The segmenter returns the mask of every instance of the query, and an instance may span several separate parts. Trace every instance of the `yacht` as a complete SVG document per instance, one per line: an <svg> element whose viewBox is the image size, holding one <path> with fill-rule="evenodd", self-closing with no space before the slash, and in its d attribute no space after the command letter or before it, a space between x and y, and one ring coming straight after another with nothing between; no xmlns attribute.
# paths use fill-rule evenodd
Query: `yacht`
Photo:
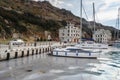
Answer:
<svg viewBox="0 0 120 80"><path fill-rule="evenodd" d="M73 47L59 48L52 49L54 50L50 53L48 54L50 55L58 57L64 57L77 58L87 58L98 59L96 58L100 57L100 55L101 51L94 51L84 50L80 48L73 46Z"/></svg>
<svg viewBox="0 0 120 80"><path fill-rule="evenodd" d="M115 47L120 48L120 40L115 40L117 41L113 42L112 46Z"/></svg>
<svg viewBox="0 0 120 80"><path fill-rule="evenodd" d="M82 48L86 50L86 49L107 49L108 48L108 45L107 44L97 43L93 39L92 40L91 39L90 40L82 41L82 39L81 39L81 42L74 46L79 47L79 48ZM93 35L95 31L95 8L94 8L94 3L93 3L94 30L93 30ZM80 23L82 24L82 18ZM81 17L82 17L82 13L81 13ZM82 3L82 0L81 0L81 3ZM81 12L82 12L82 9L81 9ZM81 25L82 28L82 25ZM82 5L82 4L81 4ZM82 7L82 6L81 6Z"/></svg>
<svg viewBox="0 0 120 80"><path fill-rule="evenodd" d="M79 43L74 46L85 49L108 49L108 45L107 44L97 43L93 42L95 41L86 41Z"/></svg>
<svg viewBox="0 0 120 80"><path fill-rule="evenodd" d="M99 57L100 57L100 55L102 52L103 51L98 49L106 49L108 46L104 44L96 43L93 41L86 41L81 43L80 41L80 43L75 45L76 46L61 48L57 48L53 49L51 53L48 54L50 55L60 57L65 57L80 58L90 58L95 59ZM82 0L81 1L81 17L82 15ZM81 31L79 32L82 32L82 17L81 20ZM97 49L99 50L96 50Z"/></svg>

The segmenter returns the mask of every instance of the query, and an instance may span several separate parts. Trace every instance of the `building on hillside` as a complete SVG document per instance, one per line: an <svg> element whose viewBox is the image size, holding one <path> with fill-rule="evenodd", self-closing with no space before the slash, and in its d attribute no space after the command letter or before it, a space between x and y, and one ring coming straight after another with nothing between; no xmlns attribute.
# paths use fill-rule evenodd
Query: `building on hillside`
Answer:
<svg viewBox="0 0 120 80"><path fill-rule="evenodd" d="M96 31L95 32L93 35L93 38L96 42L101 43L107 43L111 40L112 36L111 32L109 30L99 29Z"/></svg>
<svg viewBox="0 0 120 80"><path fill-rule="evenodd" d="M78 42L80 38L81 34L80 36L80 28L74 26L74 24L68 23L70 24L66 24L68 25L59 29L59 40L62 42Z"/></svg>
<svg viewBox="0 0 120 80"><path fill-rule="evenodd" d="M51 37L51 33L49 31L45 31L44 33L45 35L45 39L50 41L52 38Z"/></svg>

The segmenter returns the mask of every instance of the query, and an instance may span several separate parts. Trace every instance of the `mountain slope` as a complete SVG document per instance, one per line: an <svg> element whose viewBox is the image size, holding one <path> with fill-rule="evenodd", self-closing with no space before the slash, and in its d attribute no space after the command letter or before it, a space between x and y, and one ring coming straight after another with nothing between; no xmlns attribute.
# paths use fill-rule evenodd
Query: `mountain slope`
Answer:
<svg viewBox="0 0 120 80"><path fill-rule="evenodd" d="M38 37L45 38L44 33L44 31L48 31L51 32L52 36L52 38L58 38L58 30L60 27L64 27L68 21L69 22L73 23L78 27L79 27L80 21L79 17L78 17L74 15L69 11L64 9L60 9L51 5L50 3L46 1L40 2L28 1L30 2L24 2L24 0L0 0L0 35L1 33L0 38L11 38L14 33L18 33L20 34L22 38L28 38L33 37L33 38L37 36ZM91 31L93 27L89 27L89 24L93 25L93 22L89 22L84 19L83 20L83 32L87 33L85 34L86 36L84 37L91 37L92 33L92 31ZM109 29L112 32L112 34L115 29L113 27L105 26L101 24L96 23L96 27L99 28Z"/></svg>

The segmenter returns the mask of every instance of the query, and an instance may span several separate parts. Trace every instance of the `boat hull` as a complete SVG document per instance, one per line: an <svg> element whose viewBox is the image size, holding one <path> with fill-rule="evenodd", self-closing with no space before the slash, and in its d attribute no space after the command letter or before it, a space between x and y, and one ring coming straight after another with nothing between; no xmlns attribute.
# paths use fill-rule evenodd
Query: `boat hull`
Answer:
<svg viewBox="0 0 120 80"><path fill-rule="evenodd" d="M97 57L86 57L74 56L70 56L58 55L51 55L49 56L61 57L74 58L80 58L93 59L97 59Z"/></svg>
<svg viewBox="0 0 120 80"><path fill-rule="evenodd" d="M96 59L100 56L99 53L75 53L63 51L54 51L52 52L48 55L59 57L63 57L76 58L83 58Z"/></svg>

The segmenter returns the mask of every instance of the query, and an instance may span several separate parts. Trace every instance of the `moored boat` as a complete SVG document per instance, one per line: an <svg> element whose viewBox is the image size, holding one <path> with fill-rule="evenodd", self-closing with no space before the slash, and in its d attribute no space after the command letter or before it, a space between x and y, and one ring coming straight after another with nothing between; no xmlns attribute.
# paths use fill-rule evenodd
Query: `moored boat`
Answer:
<svg viewBox="0 0 120 80"><path fill-rule="evenodd" d="M108 49L108 45L107 44L97 43L93 42L95 41L85 41L83 42L75 45L75 46L80 48L87 49Z"/></svg>
<svg viewBox="0 0 120 80"><path fill-rule="evenodd" d="M80 48L76 47L68 47L64 48L57 48L52 51L49 55L60 57L66 57L79 58L88 58L95 59L99 57L101 52L102 51L97 51L95 52L87 50L84 50Z"/></svg>
<svg viewBox="0 0 120 80"><path fill-rule="evenodd" d="M113 42L112 46L115 47L120 48L120 40L115 40L117 41Z"/></svg>

